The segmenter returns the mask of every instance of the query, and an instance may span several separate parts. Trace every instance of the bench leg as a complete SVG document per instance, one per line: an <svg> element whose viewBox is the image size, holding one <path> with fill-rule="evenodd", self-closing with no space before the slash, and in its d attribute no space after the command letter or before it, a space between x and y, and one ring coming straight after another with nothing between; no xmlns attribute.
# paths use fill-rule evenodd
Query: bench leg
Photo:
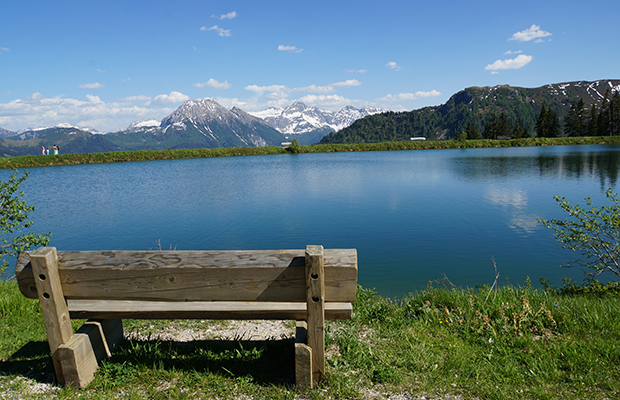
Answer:
<svg viewBox="0 0 620 400"><path fill-rule="evenodd" d="M295 370L296 386L300 388L313 388L312 362L312 349L307 344L307 325L306 321L297 321L295 341Z"/></svg>
<svg viewBox="0 0 620 400"><path fill-rule="evenodd" d="M324 261L323 246L306 246L305 256L305 260L307 291L307 324L308 344L311 348L312 352L312 370L313 382L317 382L321 381L325 373L325 365L324 352L325 348L324 333L325 318L324 297Z"/></svg>
<svg viewBox="0 0 620 400"><path fill-rule="evenodd" d="M78 388L82 388L89 384L93 379L99 363L104 359L111 356L111 351L113 351L123 338L122 320L118 319L113 320L101 320L97 321L93 320L87 321L73 336L68 342L58 347L57 352L57 357L61 365L62 371L66 385Z"/></svg>
<svg viewBox="0 0 620 400"><path fill-rule="evenodd" d="M58 270L58 259L56 248L50 247L43 247L34 251L30 257L32 268L46 330L51 353L57 380L61 385L65 381L60 363L57 357L57 350L59 346L69 341L73 333L69 315L62 288Z"/></svg>

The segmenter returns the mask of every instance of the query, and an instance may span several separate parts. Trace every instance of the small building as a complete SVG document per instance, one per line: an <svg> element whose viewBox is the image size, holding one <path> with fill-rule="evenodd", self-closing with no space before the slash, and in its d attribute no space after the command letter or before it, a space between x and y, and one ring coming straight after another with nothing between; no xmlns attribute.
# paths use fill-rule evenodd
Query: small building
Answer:
<svg viewBox="0 0 620 400"><path fill-rule="evenodd" d="M415 141L424 141L427 139L424 137L410 137L410 140Z"/></svg>
<svg viewBox="0 0 620 400"><path fill-rule="evenodd" d="M282 147L283 148L287 148L291 146L292 144L292 142L283 142L281 143Z"/></svg>

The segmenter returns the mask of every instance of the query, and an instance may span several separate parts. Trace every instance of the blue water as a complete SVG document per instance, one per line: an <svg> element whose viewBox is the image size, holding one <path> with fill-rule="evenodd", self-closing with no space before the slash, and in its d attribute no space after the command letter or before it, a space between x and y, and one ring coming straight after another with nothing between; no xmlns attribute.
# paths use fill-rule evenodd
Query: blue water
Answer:
<svg viewBox="0 0 620 400"><path fill-rule="evenodd" d="M610 186L617 190L617 176L620 163L620 146L595 145L517 148L343 153L257 156L31 168L29 178L22 186L28 202L37 208L31 215L36 232L52 231L51 245L63 250L130 249L140 250L176 248L180 250L225 249L299 249L308 244L321 244L327 248L357 248L359 260L358 282L365 287L375 287L382 295L399 296L424 288L428 282L446 274L453 283L462 287L493 283L495 260L502 283L522 284L527 275L535 282L542 276L560 286L563 276L581 280L584 274L578 269L560 269L555 265L576 259L580 255L560 248L550 232L536 218L566 218L552 197L557 193L580 205L588 194L598 203L604 202L604 189ZM10 171L2 170L0 178L5 180Z"/></svg>

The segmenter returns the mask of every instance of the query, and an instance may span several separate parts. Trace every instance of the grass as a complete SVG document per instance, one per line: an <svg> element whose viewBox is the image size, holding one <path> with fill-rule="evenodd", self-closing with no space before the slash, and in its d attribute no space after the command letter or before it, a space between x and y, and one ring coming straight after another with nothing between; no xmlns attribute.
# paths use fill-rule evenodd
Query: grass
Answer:
<svg viewBox="0 0 620 400"><path fill-rule="evenodd" d="M396 300L383 297L369 289L359 288L352 321L331 321L326 328L327 372L324 382L316 389L298 391L293 385L293 343L289 340L254 341L203 341L184 343L147 340L128 340L101 366L93 383L81 391L67 388L57 388L45 394L29 393L32 383L52 381L53 371L37 300L28 300L20 294L14 282L0 282L0 289L0 378L0 393L11 393L20 398L72 398L78 396L91 399L126 398L130 399L283 398L377 398L386 393L410 395L415 398L451 395L467 399L611 399L620 397L620 284L599 285L585 291L570 284L561 289L532 289L527 283L524 287L507 286L497 290L485 286L467 291L429 287L422 292ZM158 329L167 322L127 321L126 330ZM205 323L196 321L198 329Z"/></svg>
<svg viewBox="0 0 620 400"><path fill-rule="evenodd" d="M473 140L459 141L455 140L437 141L413 141L374 143L346 144L333 144L300 146L288 151L278 146L256 147L250 147L183 149L124 151L101 153L68 154L55 156L42 156L38 155L0 158L0 169L49 166L105 163L195 158L258 155L266 155L298 153L321 153L332 152L377 151L412 150L511 147L563 145L602 144L620 144L620 136L604 137L550 138L533 138L506 140Z"/></svg>

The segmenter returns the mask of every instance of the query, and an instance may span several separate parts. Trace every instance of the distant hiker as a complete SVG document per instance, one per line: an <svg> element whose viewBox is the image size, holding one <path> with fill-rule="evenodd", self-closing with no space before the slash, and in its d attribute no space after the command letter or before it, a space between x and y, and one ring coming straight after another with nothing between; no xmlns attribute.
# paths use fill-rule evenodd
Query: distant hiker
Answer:
<svg viewBox="0 0 620 400"><path fill-rule="evenodd" d="M55 143L53 146L53 153L54 155L58 155L59 153L59 148Z"/></svg>
<svg viewBox="0 0 620 400"><path fill-rule="evenodd" d="M50 152L49 148L46 148L45 151L46 155L49 155L50 153Z"/></svg>
<svg viewBox="0 0 620 400"><path fill-rule="evenodd" d="M46 155L46 149L43 144L42 146L41 144L42 150L42 155Z"/></svg>

